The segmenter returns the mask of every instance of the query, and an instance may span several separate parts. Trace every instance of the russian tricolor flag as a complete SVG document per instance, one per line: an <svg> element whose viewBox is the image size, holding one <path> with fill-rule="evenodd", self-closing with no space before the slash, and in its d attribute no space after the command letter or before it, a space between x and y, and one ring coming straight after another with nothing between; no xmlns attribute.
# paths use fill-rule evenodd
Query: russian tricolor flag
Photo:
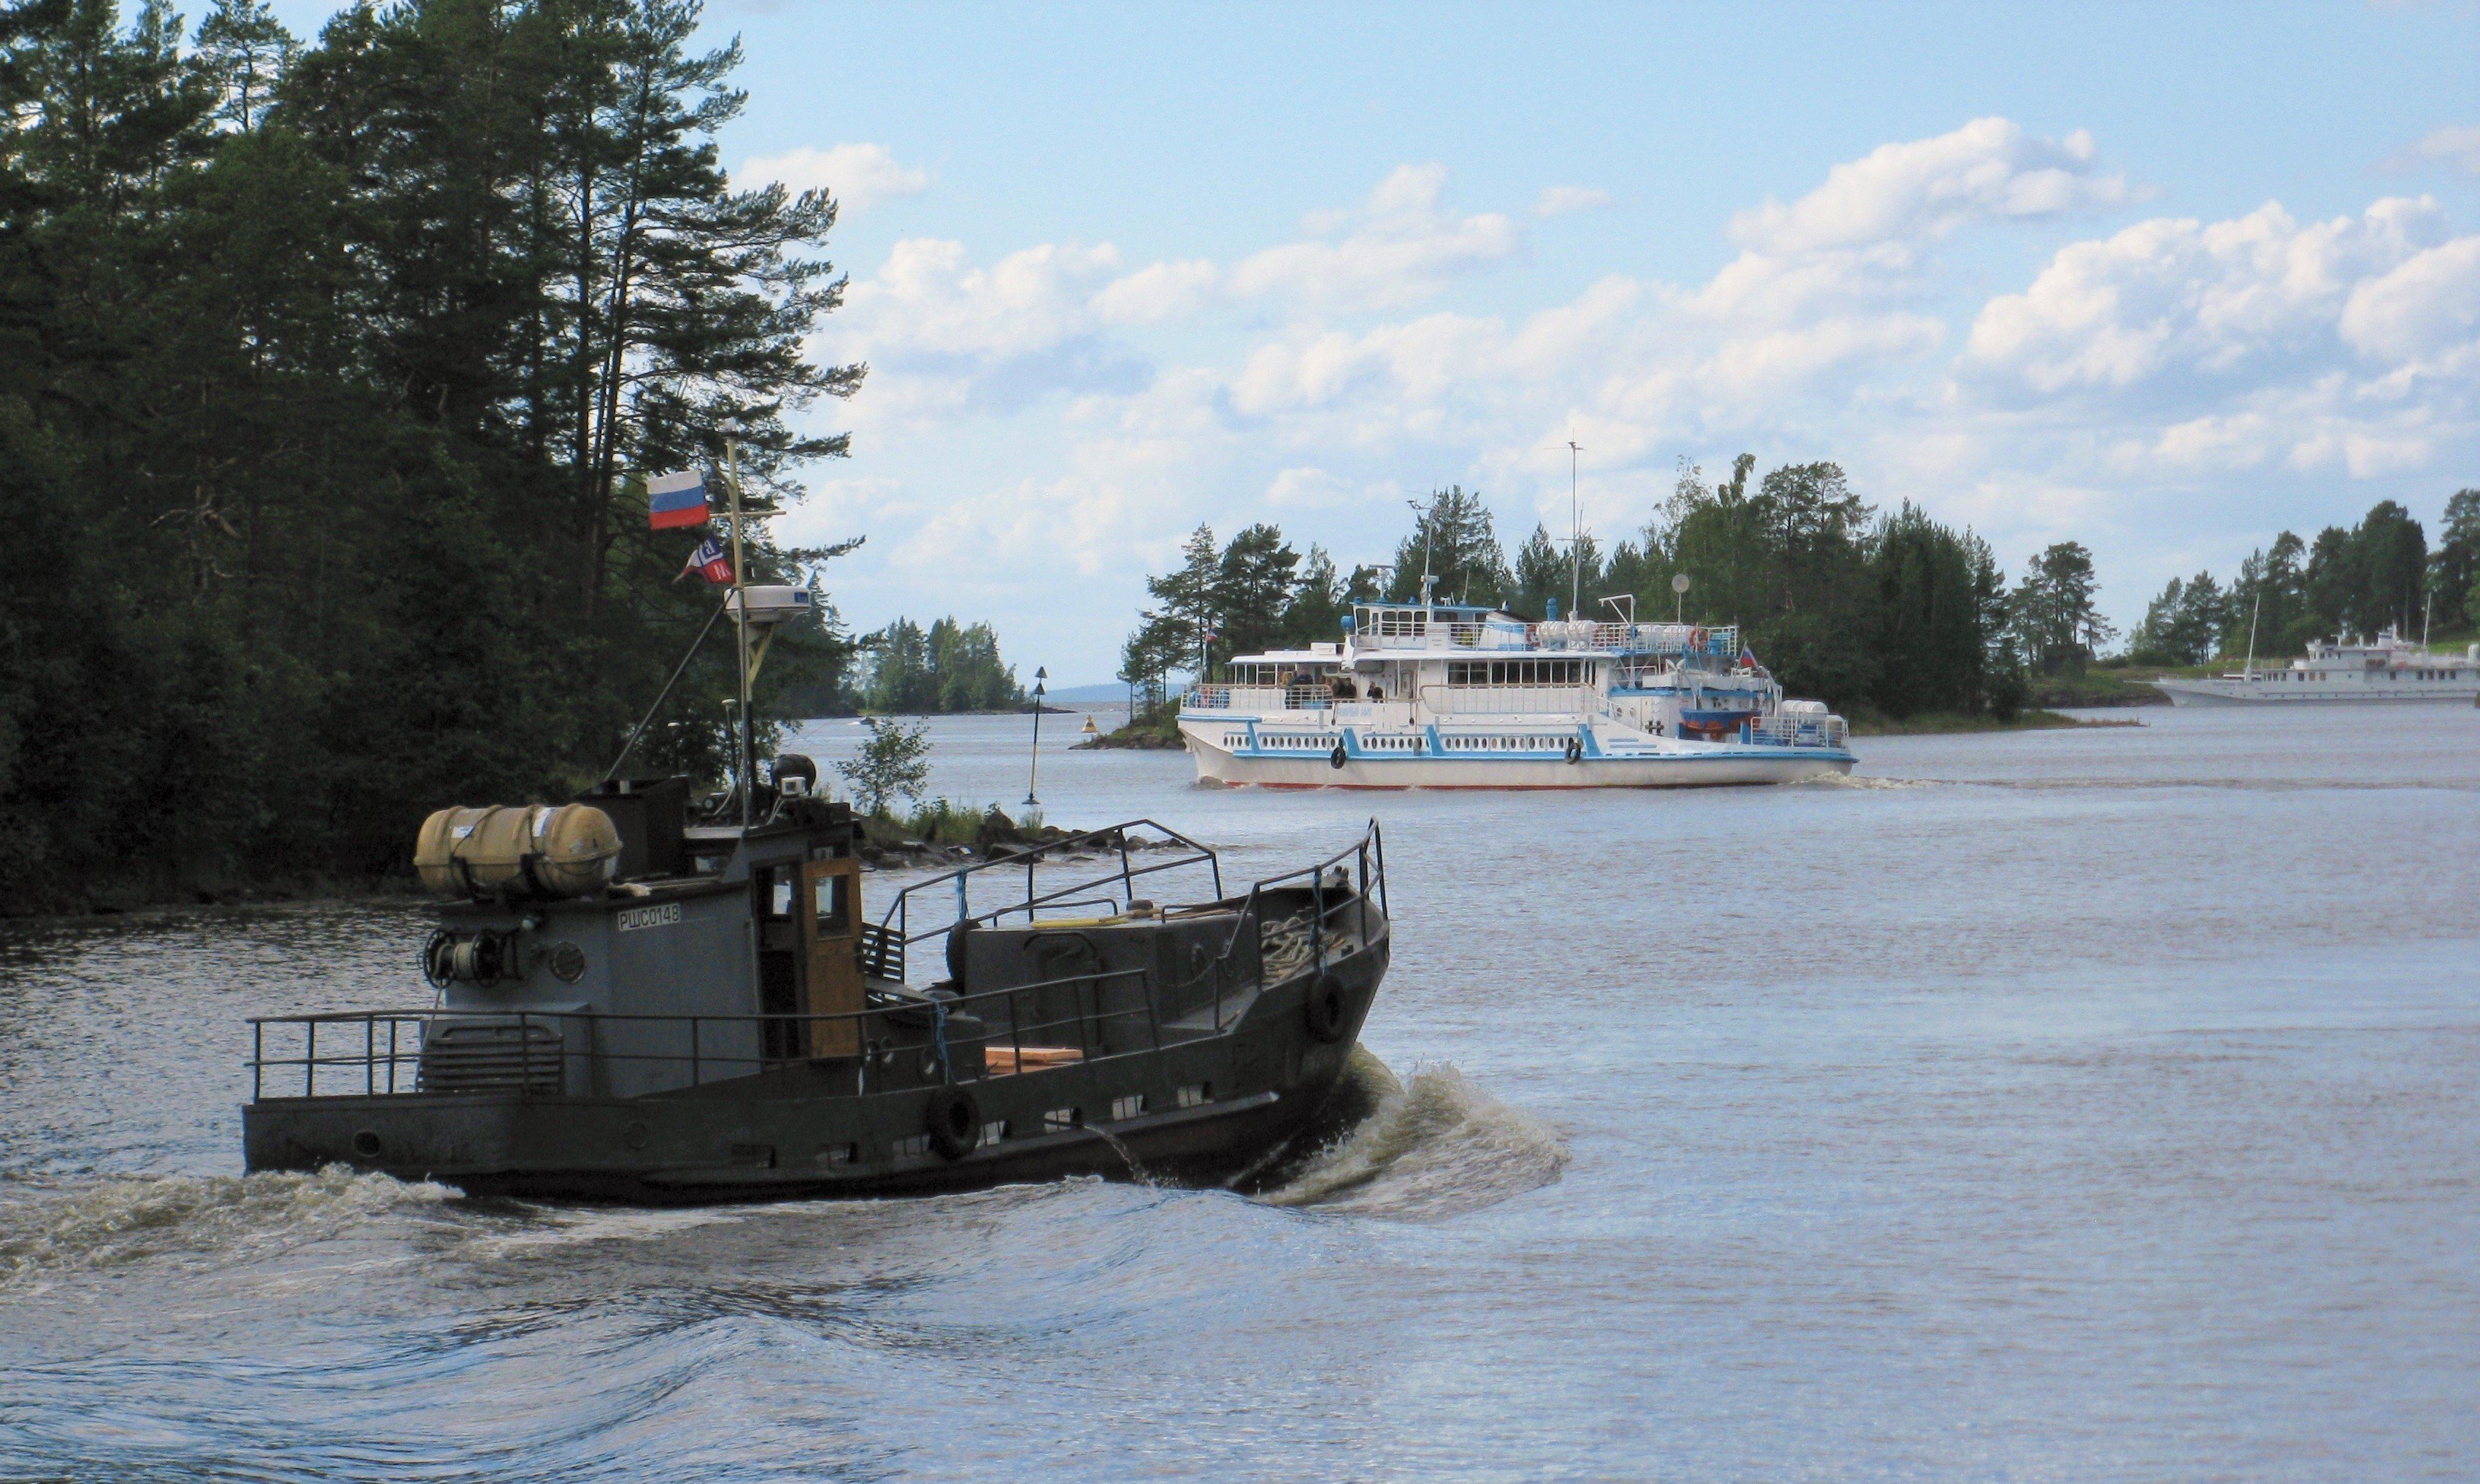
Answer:
<svg viewBox="0 0 2480 1484"><path fill-rule="evenodd" d="M702 526L709 521L709 509L703 474L692 470L654 476L647 481L651 529Z"/></svg>

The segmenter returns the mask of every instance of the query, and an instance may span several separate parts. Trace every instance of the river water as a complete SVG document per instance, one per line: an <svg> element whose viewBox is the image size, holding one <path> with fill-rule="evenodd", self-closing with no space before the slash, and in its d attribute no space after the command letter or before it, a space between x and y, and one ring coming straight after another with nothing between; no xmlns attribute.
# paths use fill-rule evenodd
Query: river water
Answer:
<svg viewBox="0 0 2480 1484"><path fill-rule="evenodd" d="M423 1479L2416 1479L2480 1474L2480 710L2147 711L2141 729L1863 741L1861 772L1844 782L1679 794L1267 794L1195 789L1181 755L1066 753L1072 724L1046 721L1040 790L1049 820L1079 826L1148 814L1223 847L1234 880L1285 868L1383 821L1398 952L1363 1042L1402 1083L1356 1132L1268 1196L1083 1181L928 1200L654 1212L492 1202L366 1176L240 1177L243 1015L418 1001L419 913L401 906L210 910L0 929L0 1478ZM981 804L1023 797L1025 721L941 722L934 790ZM803 742L823 758L849 753L854 728L822 723Z"/></svg>

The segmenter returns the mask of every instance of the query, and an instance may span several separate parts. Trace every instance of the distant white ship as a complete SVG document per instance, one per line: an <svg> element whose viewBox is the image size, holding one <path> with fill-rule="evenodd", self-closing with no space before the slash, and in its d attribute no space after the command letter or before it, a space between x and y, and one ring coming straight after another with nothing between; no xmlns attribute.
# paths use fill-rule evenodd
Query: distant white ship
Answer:
<svg viewBox="0 0 2480 1484"><path fill-rule="evenodd" d="M2464 655L2438 654L2408 643L2390 628L2372 640L2353 643L2339 637L2314 643L2286 669L2250 669L2208 678L2164 678L2152 680L2177 706L2351 702L2458 702L2468 704L2480 698L2480 644L2470 645Z"/></svg>
<svg viewBox="0 0 2480 1484"><path fill-rule="evenodd" d="M1731 627L1576 621L1533 623L1491 608L1427 602L1358 604L1341 643L1238 656L1226 683L1198 684L1187 694L1177 723L1203 782L1281 787L1421 788L1660 787L1789 782L1852 769L1846 724L1819 702L1788 699Z"/></svg>

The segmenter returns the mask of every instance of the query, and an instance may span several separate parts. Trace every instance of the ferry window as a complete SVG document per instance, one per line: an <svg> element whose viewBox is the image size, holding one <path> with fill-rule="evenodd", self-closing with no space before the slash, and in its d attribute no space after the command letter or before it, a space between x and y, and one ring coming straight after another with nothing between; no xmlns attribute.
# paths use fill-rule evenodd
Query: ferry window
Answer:
<svg viewBox="0 0 2480 1484"><path fill-rule="evenodd" d="M778 868L765 871L762 890L764 916L771 920L790 920L793 914L792 905L794 884L793 872Z"/></svg>

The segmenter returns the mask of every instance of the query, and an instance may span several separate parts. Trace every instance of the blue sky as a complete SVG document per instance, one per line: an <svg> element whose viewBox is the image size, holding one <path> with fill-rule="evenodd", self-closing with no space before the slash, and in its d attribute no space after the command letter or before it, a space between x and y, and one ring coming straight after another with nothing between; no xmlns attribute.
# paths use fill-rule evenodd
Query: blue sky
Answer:
<svg viewBox="0 0 2480 1484"><path fill-rule="evenodd" d="M1485 492L1511 547L1540 519L1564 527L1568 432L1584 444L1584 505L1606 541L1639 528L1672 483L1676 461L1837 459L1876 504L1910 500L1988 536L2012 570L2047 541L2076 538L2095 550L2107 606L2125 623L2172 574L2227 570L2278 530L2350 522L2384 498L2429 521L2480 469L2480 13L2470 6L905 6L717 0L708 29L744 39L749 111L723 142L737 173L837 188L848 205L832 248L853 290L813 348L874 368L860 396L816 417L854 433L854 457L814 469L790 537L869 536L829 575L855 626L948 613L995 621L1009 658L1067 684L1107 678L1144 589L1192 527L1272 520L1343 562L1384 560L1408 520L1403 499L1450 482ZM323 10L284 9L306 32Z"/></svg>

